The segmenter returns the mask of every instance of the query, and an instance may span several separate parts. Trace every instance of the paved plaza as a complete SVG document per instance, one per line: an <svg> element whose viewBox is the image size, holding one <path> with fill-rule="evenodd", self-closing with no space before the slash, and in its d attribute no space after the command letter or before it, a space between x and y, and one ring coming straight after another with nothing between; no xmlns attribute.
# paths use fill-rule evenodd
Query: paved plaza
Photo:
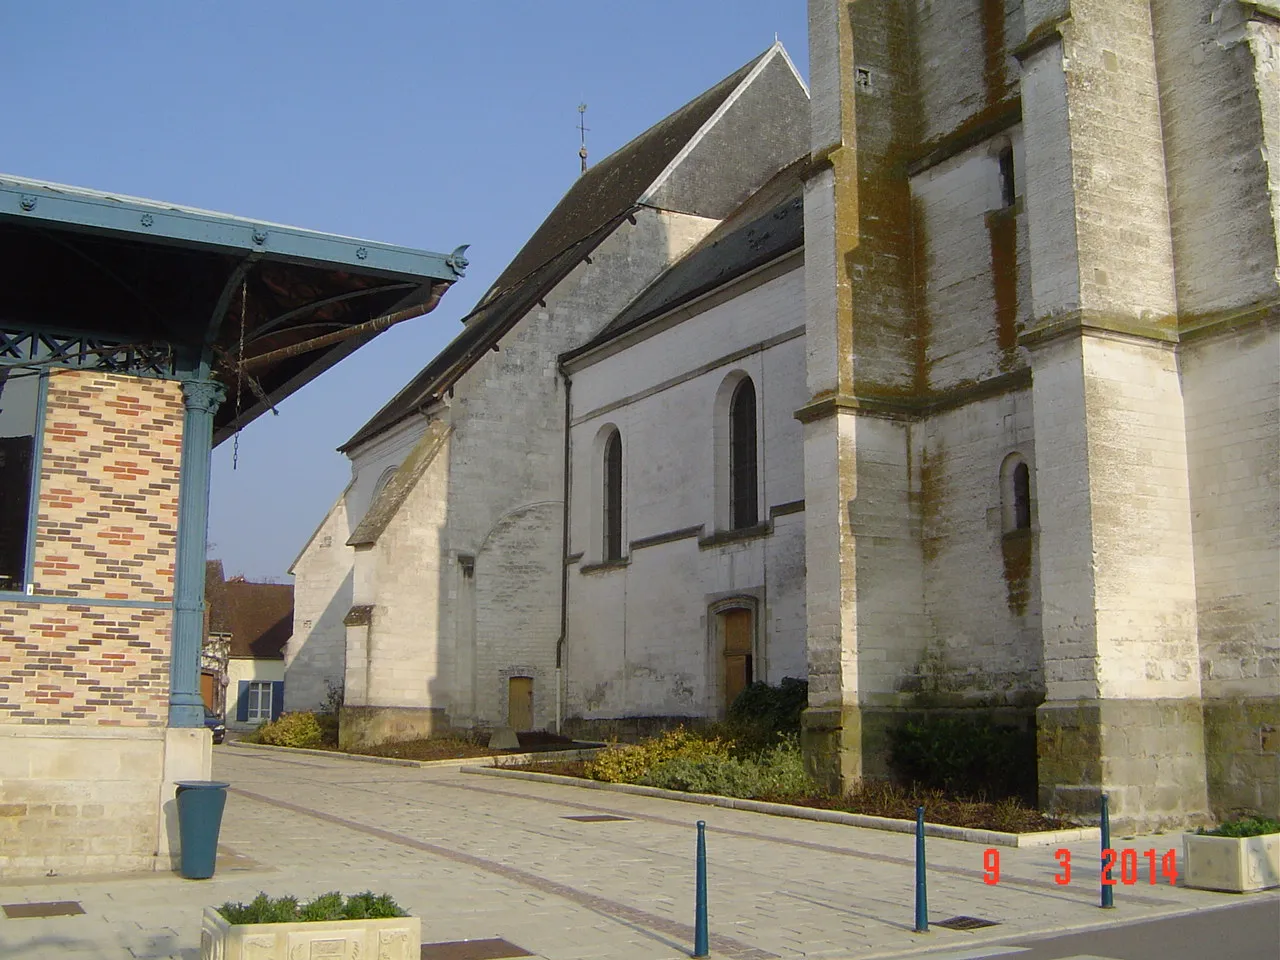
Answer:
<svg viewBox="0 0 1280 960"><path fill-rule="evenodd" d="M0 958L197 958L201 909L228 900L250 900L259 890L305 898L328 891L387 891L422 921L424 942L501 938L547 960L681 958L690 954L693 937L695 821L707 821L711 955L742 960L941 955L978 957L1008 954L994 945L1029 935L1123 923L1238 904L1241 898L1148 882L1144 850L1178 848L1178 835L1115 839L1113 846L1139 850L1138 885L1116 887L1116 910L1098 910L1094 842L1071 843L1074 871L1070 884L1059 886L1054 848L1000 848L1000 882L984 883L983 845L938 839L928 841L930 934L913 934L913 836L623 794L470 774L456 767L423 768L226 747L215 748L215 776L233 784L223 823L218 871L211 881L189 881L172 874L0 881L0 903L78 901L84 915L0 920ZM971 931L950 931L935 924L953 916L977 917L999 924Z"/></svg>

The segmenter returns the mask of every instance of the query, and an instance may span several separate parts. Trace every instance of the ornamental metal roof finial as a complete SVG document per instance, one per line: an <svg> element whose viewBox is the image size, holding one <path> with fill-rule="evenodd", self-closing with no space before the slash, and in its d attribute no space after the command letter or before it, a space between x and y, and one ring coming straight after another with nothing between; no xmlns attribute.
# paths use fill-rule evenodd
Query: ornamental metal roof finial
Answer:
<svg viewBox="0 0 1280 960"><path fill-rule="evenodd" d="M587 107L587 103L583 102L578 105L578 111L580 115L579 124L581 143L579 153L581 164L581 172L585 173L587 169L587 160L588 152L585 143L585 134L589 128L586 128L584 124Z"/></svg>

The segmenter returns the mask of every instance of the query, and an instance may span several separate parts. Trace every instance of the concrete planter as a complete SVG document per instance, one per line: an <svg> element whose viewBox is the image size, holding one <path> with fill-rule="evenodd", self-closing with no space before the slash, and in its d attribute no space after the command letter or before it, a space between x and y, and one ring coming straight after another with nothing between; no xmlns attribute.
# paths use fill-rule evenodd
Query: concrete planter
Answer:
<svg viewBox="0 0 1280 960"><path fill-rule="evenodd" d="M293 960L297 958L324 958L328 960L417 960L420 954L421 920L415 916L382 919L275 923L239 925L230 924L213 907L205 907L203 916L200 960Z"/></svg>
<svg viewBox="0 0 1280 960"><path fill-rule="evenodd" d="M1188 833L1183 835L1183 876L1186 887L1231 892L1250 892L1280 886L1280 833L1241 838L1201 835Z"/></svg>

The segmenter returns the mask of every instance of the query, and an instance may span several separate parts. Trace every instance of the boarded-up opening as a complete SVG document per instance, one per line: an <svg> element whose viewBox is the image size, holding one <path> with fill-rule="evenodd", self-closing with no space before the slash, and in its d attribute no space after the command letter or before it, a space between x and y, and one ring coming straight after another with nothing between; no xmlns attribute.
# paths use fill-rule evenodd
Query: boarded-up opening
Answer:
<svg viewBox="0 0 1280 960"><path fill-rule="evenodd" d="M726 611L721 614L724 643L723 652L723 674L724 708L728 708L742 691L753 681L753 641L754 631L752 610L739 608Z"/></svg>
<svg viewBox="0 0 1280 960"><path fill-rule="evenodd" d="M510 677L508 684L508 725L517 732L526 732L533 730L533 680L529 677Z"/></svg>

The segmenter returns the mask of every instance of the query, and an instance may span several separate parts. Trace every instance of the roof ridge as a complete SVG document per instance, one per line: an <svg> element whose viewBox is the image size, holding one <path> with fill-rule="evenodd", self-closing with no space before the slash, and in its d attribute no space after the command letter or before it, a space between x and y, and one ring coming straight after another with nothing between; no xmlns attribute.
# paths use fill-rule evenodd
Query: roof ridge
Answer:
<svg viewBox="0 0 1280 960"><path fill-rule="evenodd" d="M347 452L399 422L457 379L455 374L466 369L527 312L531 293L535 302L562 280L618 223L641 207L640 200L686 145L707 129L708 121L748 83L744 82L771 60L781 48L776 43L580 174L464 319L466 327L338 449Z"/></svg>

